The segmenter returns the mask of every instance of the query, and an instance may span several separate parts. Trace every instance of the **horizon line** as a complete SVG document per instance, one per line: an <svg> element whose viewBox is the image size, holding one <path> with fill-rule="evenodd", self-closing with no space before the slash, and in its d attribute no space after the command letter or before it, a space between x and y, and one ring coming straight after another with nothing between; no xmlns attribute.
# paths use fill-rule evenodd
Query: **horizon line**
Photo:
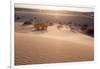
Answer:
<svg viewBox="0 0 100 69"><path fill-rule="evenodd" d="M94 7L90 6L92 7L87 6L89 7L81 6L76 6L72 5L74 6L70 5L71 6L67 5L69 6L56 5L52 5L40 4L33 4L19 3L14 3L14 7L19 8L24 8L37 9L41 9L54 10L64 10L69 11L67 10L72 11L86 12L94 12Z"/></svg>

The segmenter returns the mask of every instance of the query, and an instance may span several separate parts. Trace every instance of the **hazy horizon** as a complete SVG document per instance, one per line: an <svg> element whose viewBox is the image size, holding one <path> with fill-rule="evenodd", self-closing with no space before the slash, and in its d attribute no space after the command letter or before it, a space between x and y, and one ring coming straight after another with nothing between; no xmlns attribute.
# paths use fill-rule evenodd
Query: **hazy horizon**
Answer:
<svg viewBox="0 0 100 69"><path fill-rule="evenodd" d="M52 6L48 5L40 5L36 4L38 5L34 4L25 4L15 3L15 8L23 8L36 9L49 10L53 10L57 11L61 10L68 11L72 11L85 12L93 12L94 8L90 7L75 7L67 6L69 7L65 6L56 6L50 5Z"/></svg>

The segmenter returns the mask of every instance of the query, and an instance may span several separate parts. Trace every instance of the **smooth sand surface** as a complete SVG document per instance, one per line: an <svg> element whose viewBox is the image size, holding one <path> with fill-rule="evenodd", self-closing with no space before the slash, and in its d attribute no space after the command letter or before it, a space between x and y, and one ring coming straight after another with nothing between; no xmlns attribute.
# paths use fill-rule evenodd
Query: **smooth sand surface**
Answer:
<svg viewBox="0 0 100 69"><path fill-rule="evenodd" d="M93 47L94 47L93 45L94 41L92 37L79 33L76 33L69 31L66 32L64 29L58 30L54 28L56 27L52 27L47 30L49 31L43 32L35 32L30 29L28 30L26 30L28 32L25 32L25 29L24 27L24 30L22 30L17 28L15 34L15 64L18 65L34 64L49 63L67 62L84 61L89 61L94 59L94 51Z"/></svg>

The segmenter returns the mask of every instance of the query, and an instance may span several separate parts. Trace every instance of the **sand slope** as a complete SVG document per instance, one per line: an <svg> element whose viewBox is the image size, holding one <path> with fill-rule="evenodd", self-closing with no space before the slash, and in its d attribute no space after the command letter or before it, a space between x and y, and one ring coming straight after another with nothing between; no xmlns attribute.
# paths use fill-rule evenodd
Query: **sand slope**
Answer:
<svg viewBox="0 0 100 69"><path fill-rule="evenodd" d="M49 63L65 62L80 61L84 61L89 60L87 61L93 60L93 55L94 57L93 50L93 38L79 33L76 33L69 31L66 32L64 29L58 30L54 28L56 27L53 27L49 28L47 32L32 32L32 30L26 33L22 33L17 31L16 33L15 31L15 64L17 65L32 64Z"/></svg>

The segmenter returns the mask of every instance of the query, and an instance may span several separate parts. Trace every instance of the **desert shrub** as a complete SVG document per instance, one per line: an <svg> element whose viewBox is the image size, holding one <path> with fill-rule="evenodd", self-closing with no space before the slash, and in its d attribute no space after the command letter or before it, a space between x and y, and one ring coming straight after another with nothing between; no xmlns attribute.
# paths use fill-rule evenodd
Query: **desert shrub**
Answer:
<svg viewBox="0 0 100 69"><path fill-rule="evenodd" d="M23 25L31 25L32 23L32 21L25 21Z"/></svg>
<svg viewBox="0 0 100 69"><path fill-rule="evenodd" d="M42 30L47 30L48 25L49 24L46 23L42 24Z"/></svg>
<svg viewBox="0 0 100 69"><path fill-rule="evenodd" d="M76 27L73 25L71 25L70 28L71 31L74 32L76 31Z"/></svg>
<svg viewBox="0 0 100 69"><path fill-rule="evenodd" d="M34 23L34 27L36 30L40 30L40 24L36 23L35 25Z"/></svg>
<svg viewBox="0 0 100 69"><path fill-rule="evenodd" d="M48 25L46 24L48 23L38 23L34 24L34 26L35 30L39 31L40 30L47 30Z"/></svg>
<svg viewBox="0 0 100 69"><path fill-rule="evenodd" d="M82 31L85 31L88 27L87 23L86 25L85 23L81 28Z"/></svg>
<svg viewBox="0 0 100 69"><path fill-rule="evenodd" d="M68 23L64 24L67 25L68 25Z"/></svg>
<svg viewBox="0 0 100 69"><path fill-rule="evenodd" d="M31 17L30 21L32 22L33 20Z"/></svg>
<svg viewBox="0 0 100 69"><path fill-rule="evenodd" d="M74 29L74 25L72 21L70 21L66 24L70 27L71 31L75 30Z"/></svg>
<svg viewBox="0 0 100 69"><path fill-rule="evenodd" d="M79 24L77 25L81 27L81 24Z"/></svg>
<svg viewBox="0 0 100 69"><path fill-rule="evenodd" d="M63 27L60 23L57 27L57 29L59 29Z"/></svg>
<svg viewBox="0 0 100 69"><path fill-rule="evenodd" d="M64 23L62 22L60 22L57 24L64 25Z"/></svg>
<svg viewBox="0 0 100 69"><path fill-rule="evenodd" d="M72 21L70 21L66 24L71 25L72 23Z"/></svg>
<svg viewBox="0 0 100 69"><path fill-rule="evenodd" d="M33 19L38 19L35 17L33 17Z"/></svg>
<svg viewBox="0 0 100 69"><path fill-rule="evenodd" d="M89 35L93 37L94 37L94 28L88 28L85 33L88 35Z"/></svg>
<svg viewBox="0 0 100 69"><path fill-rule="evenodd" d="M48 23L49 26L53 26L53 23L51 22Z"/></svg>

